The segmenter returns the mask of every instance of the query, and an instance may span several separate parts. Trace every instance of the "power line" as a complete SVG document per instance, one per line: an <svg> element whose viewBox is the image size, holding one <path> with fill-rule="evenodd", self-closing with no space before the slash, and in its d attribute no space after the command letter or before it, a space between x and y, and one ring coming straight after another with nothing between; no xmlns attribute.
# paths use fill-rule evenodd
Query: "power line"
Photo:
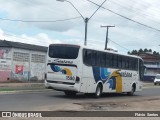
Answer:
<svg viewBox="0 0 160 120"><path fill-rule="evenodd" d="M124 49L128 51L130 51L128 48L124 47L121 45L117 43L110 39L108 40L110 41Z"/></svg>
<svg viewBox="0 0 160 120"><path fill-rule="evenodd" d="M114 1L110 1L112 0L108 1L108 2L113 3L113 4L118 6L122 8L127 10L128 11L132 12L132 13L137 15L138 13L138 17L139 16L143 17L143 21L145 17L145 20L148 19L159 24L160 24L159 22L152 18L151 17L153 16L139 12L139 11L143 10L141 9L136 8L136 10L132 9L131 8L128 3L127 5L126 3L127 7L126 7L124 3L121 3L121 4ZM157 12L156 10L155 12ZM138 11L137 12L137 10L138 10Z"/></svg>
<svg viewBox="0 0 160 120"><path fill-rule="evenodd" d="M78 17L76 17L64 19L55 20L47 21L42 21L34 20L36 21L31 20L27 20L15 19L4 18L0 18L0 20L3 20L15 22L57 22L66 21L82 18L80 16Z"/></svg>
<svg viewBox="0 0 160 120"><path fill-rule="evenodd" d="M160 30L156 28L150 26L142 23L134 20L125 16L122 15L113 11L102 6L101 8L102 8L117 15L128 20L138 24L146 27L160 32ZM93 4L99 6L101 6L96 3L92 1L88 0L86 0Z"/></svg>

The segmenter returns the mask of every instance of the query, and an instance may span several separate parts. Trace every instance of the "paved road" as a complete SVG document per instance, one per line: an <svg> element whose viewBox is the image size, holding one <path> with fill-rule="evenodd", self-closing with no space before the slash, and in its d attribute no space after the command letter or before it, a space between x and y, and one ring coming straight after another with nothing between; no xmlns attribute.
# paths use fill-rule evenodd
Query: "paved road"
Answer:
<svg viewBox="0 0 160 120"><path fill-rule="evenodd" d="M118 100L129 99L138 98L152 96L160 96L160 87L156 87L152 88L147 88L140 92L136 92L135 95L130 97L126 95L122 94L104 94L101 99L96 99L89 96L86 96L82 94L77 95L75 98L70 98L65 96L63 92L52 91L35 92L18 93L12 94L0 94L0 111L27 111L34 110L32 111L47 110L47 108L49 108L59 106L63 106L64 103L69 103L67 104L74 103L88 102L107 101Z"/></svg>

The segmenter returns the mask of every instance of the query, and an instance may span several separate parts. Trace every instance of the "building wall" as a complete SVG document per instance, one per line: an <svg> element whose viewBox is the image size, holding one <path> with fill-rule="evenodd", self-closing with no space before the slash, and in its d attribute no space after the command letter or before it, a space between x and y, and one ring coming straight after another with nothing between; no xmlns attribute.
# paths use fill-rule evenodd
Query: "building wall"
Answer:
<svg viewBox="0 0 160 120"><path fill-rule="evenodd" d="M146 65L146 71L144 77L144 81L152 81L150 82L154 81L156 74L160 74L160 56L159 55L147 54L141 54L143 55L139 55L143 58L144 62L145 67Z"/></svg>
<svg viewBox="0 0 160 120"><path fill-rule="evenodd" d="M29 79L30 72L29 67L30 52L29 50L19 49L13 48L12 59L12 80L26 81L30 80Z"/></svg>
<svg viewBox="0 0 160 120"><path fill-rule="evenodd" d="M28 81L32 81L43 80L44 78L44 76L46 65L45 66L46 60L46 53L44 52L33 51L29 50L19 49L13 48L13 53L12 70L12 78L13 80Z"/></svg>
<svg viewBox="0 0 160 120"><path fill-rule="evenodd" d="M44 79L44 75L46 67L46 53L44 52L39 52L31 51L30 57L31 55L30 60L30 80L34 81L35 80L43 80Z"/></svg>
<svg viewBox="0 0 160 120"><path fill-rule="evenodd" d="M40 80L44 80L44 76L46 65L46 52L42 52L29 50L14 48L12 48L0 47L0 82L4 82L10 80L27 81L33 81Z"/></svg>
<svg viewBox="0 0 160 120"><path fill-rule="evenodd" d="M11 63L12 53L12 49L10 48L0 47L0 82L3 82L11 79Z"/></svg>

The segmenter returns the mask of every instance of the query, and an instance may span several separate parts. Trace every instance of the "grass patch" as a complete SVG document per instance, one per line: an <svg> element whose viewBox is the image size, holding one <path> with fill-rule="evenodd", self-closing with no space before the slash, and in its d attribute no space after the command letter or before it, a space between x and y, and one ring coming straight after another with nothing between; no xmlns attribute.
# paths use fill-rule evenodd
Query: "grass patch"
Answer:
<svg viewBox="0 0 160 120"><path fill-rule="evenodd" d="M0 89L0 92L9 91L7 92L14 91L15 91L15 89Z"/></svg>

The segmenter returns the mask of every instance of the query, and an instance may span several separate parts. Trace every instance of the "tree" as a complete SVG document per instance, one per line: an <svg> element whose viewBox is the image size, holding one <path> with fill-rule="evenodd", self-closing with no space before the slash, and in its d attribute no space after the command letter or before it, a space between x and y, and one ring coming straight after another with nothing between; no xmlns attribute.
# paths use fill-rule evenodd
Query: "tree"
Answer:
<svg viewBox="0 0 160 120"><path fill-rule="evenodd" d="M144 52L141 48L138 52L138 54L143 53Z"/></svg>
<svg viewBox="0 0 160 120"><path fill-rule="evenodd" d="M145 47L144 52L148 52L150 51L146 48Z"/></svg>
<svg viewBox="0 0 160 120"><path fill-rule="evenodd" d="M128 51L128 54L131 55L131 52Z"/></svg>
<svg viewBox="0 0 160 120"><path fill-rule="evenodd" d="M152 52L151 48L150 50L149 48L149 52Z"/></svg>
<svg viewBox="0 0 160 120"><path fill-rule="evenodd" d="M137 52L137 50L133 50L130 52L129 50L128 54L133 55L135 55L148 52L152 53L152 49L149 49L145 48L144 51L141 47ZM160 55L160 53L155 51L154 50L153 55Z"/></svg>
<svg viewBox="0 0 160 120"><path fill-rule="evenodd" d="M154 51L153 54L154 55L159 55L159 52Z"/></svg>
<svg viewBox="0 0 160 120"><path fill-rule="evenodd" d="M156 55L157 54L155 50L153 53L153 55Z"/></svg>

